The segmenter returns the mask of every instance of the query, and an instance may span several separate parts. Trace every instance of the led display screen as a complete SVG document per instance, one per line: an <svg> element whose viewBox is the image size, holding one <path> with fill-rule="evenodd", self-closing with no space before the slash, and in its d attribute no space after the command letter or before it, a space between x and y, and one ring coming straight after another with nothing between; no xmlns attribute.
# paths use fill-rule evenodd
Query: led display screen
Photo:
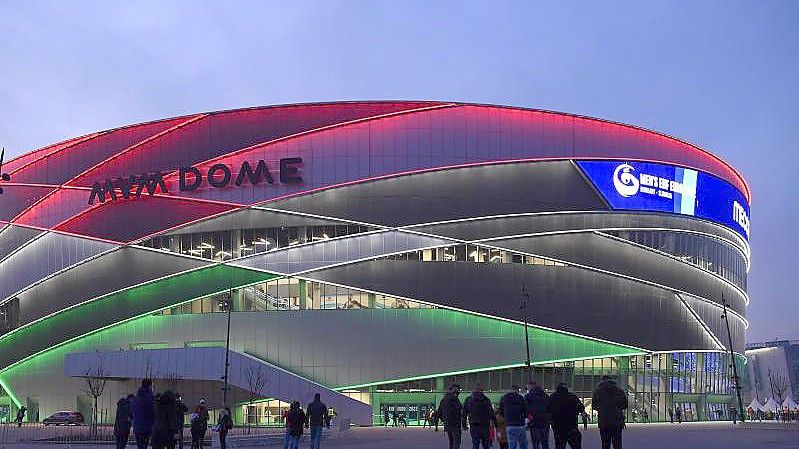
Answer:
<svg viewBox="0 0 799 449"><path fill-rule="evenodd" d="M714 176L696 170L663 164L628 161L577 161L577 164L613 209L655 211L694 216L721 224L734 230L748 240L750 228L749 221L749 205L743 194L729 183Z"/></svg>

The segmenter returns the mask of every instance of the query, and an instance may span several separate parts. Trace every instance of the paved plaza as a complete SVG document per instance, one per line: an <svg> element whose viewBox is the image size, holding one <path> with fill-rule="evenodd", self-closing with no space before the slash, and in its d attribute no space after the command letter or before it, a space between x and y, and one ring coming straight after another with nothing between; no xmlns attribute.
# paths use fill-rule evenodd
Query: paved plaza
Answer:
<svg viewBox="0 0 799 449"><path fill-rule="evenodd" d="M779 423L761 424L755 423L745 427L735 426L727 422L712 423L656 424L632 424L624 431L624 447L628 449L690 449L694 448L711 449L761 449L766 448L799 449L799 424L793 424L788 427ZM359 428L324 440L321 448L384 449L426 449L447 448L447 441L443 432L417 428L376 428ZM96 449L114 447L110 444L105 445L79 444L73 442L69 445L62 443L10 443L4 446L0 443L0 449ZM583 434L583 447L587 449L601 448L597 427L589 427ZM471 442L464 434L462 448L471 449ZM304 449L309 446L306 439L300 446ZM271 444L263 447L282 447L282 444Z"/></svg>

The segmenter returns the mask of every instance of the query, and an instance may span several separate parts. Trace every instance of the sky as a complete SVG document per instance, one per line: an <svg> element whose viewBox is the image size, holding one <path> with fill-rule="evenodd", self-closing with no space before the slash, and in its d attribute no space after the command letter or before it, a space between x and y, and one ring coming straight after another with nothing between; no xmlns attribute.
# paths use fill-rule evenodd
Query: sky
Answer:
<svg viewBox="0 0 799 449"><path fill-rule="evenodd" d="M788 232L799 220L799 208L792 183L799 158L799 1L544 2L302 1L157 1L117 2L4 0L0 5L0 143L11 157L66 138L123 125L185 114L258 105L357 99L422 99L489 103L563 111L628 123L660 131L700 145L734 165L748 181L753 192L751 242L753 259L749 280L748 341L799 338L799 239Z"/></svg>

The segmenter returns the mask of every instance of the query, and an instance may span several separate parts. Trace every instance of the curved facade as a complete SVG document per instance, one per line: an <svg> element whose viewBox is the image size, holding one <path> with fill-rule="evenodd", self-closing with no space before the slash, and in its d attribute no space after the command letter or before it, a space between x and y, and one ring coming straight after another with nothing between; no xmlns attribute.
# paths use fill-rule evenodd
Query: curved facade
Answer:
<svg viewBox="0 0 799 449"><path fill-rule="evenodd" d="M42 416L57 410L87 407L79 389L90 367L102 366L112 385L106 408L145 375L173 384L187 397L213 396L217 375L213 360L226 338L224 303L232 302L230 343L241 377L232 381L237 402L249 397L244 371L267 369L272 379L259 396L287 400L320 389L355 422L381 421L383 409L403 412L412 420L435 402L448 382L479 383L495 393L526 380L522 292L526 292L534 376L547 387L564 380L586 398L601 374L614 374L630 394L629 420L666 419L668 407L682 407L697 419L717 417L730 400L728 338L721 315L723 300L728 304L734 353L743 353L749 262L749 188L738 172L724 161L689 143L632 126L555 112L459 103L387 101L287 105L198 114L94 133L37 150L5 163L0 209L0 377L9 411L22 404ZM239 418L272 425L281 403L275 400L239 407Z"/></svg>

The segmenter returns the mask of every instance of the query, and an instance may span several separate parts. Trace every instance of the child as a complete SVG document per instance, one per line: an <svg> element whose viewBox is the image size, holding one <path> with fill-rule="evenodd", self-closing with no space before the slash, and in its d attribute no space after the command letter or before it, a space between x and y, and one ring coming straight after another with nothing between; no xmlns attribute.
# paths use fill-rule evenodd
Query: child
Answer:
<svg viewBox="0 0 799 449"><path fill-rule="evenodd" d="M506 431L506 421L503 414L499 411L495 412L496 420L496 434L500 449L508 449L508 441Z"/></svg>

